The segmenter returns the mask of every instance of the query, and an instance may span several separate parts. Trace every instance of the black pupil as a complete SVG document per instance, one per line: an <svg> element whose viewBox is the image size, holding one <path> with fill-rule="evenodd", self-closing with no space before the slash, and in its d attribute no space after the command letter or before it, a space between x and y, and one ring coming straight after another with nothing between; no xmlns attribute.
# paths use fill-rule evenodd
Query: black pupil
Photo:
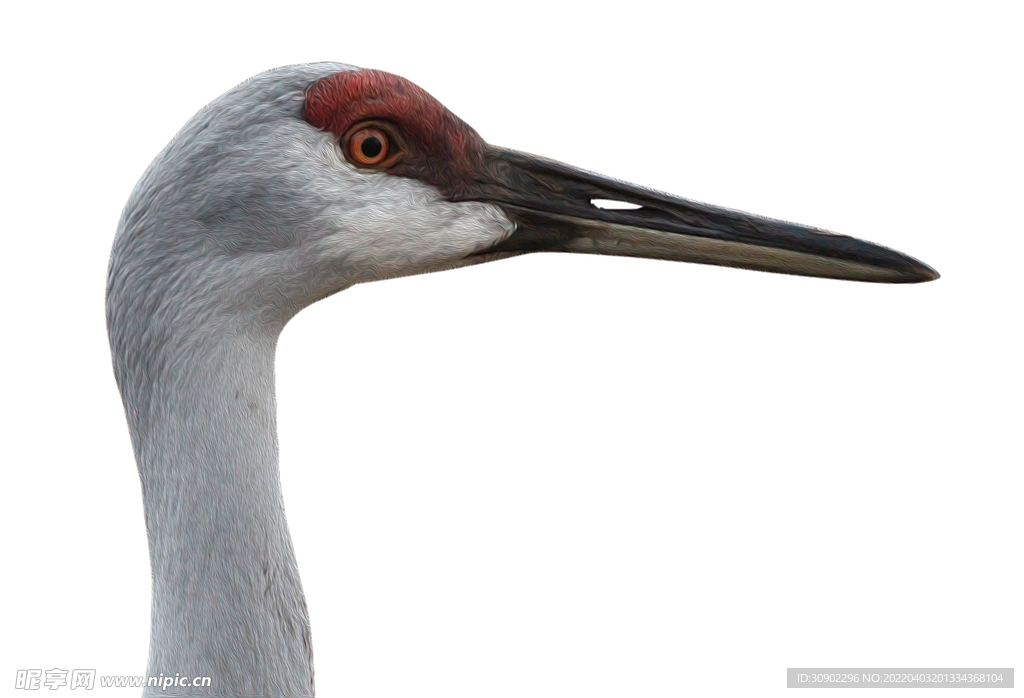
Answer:
<svg viewBox="0 0 1024 698"><path fill-rule="evenodd" d="M383 151L383 144L379 138L375 136L370 136L363 140L360 147L362 154L368 158L375 158Z"/></svg>

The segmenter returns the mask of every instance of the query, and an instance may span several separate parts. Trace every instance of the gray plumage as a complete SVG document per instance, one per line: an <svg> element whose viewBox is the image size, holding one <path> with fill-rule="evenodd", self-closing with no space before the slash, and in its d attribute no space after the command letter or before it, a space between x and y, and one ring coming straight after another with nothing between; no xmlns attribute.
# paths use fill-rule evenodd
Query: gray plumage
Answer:
<svg viewBox="0 0 1024 698"><path fill-rule="evenodd" d="M107 319L115 373L123 398L142 484L153 575L152 631L148 674L212 676L214 691L202 695L313 696L313 670L308 617L285 518L279 483L273 372L276 339L288 320L304 306L354 283L460 265L463 257L506 236L512 226L496 207L480 203L449 204L420 182L357 169L346 163L331 135L313 128L301 118L304 89L315 80L349 68L335 63L271 70L231 90L198 113L151 164L125 207L113 246L107 288ZM152 695L176 695L175 688L150 691Z"/></svg>

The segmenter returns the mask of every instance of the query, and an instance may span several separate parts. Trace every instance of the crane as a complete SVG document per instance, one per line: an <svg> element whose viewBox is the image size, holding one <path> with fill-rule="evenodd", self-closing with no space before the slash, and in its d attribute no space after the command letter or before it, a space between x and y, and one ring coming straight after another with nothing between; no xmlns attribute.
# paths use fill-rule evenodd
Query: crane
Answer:
<svg viewBox="0 0 1024 698"><path fill-rule="evenodd" d="M910 283L937 279L933 269L892 249L826 231L698 203L486 143L476 132L418 86L393 74L332 63L290 66L262 73L227 92L195 115L153 161L131 194L118 225L109 265L106 312L115 378L122 396L142 488L153 581L149 676L211 676L212 686L173 685L147 689L152 695L313 696L313 664L308 615L286 520L279 481L274 378L275 343L286 322L306 306L354 284L498 260L530 252L551 251L654 258L859 281Z"/></svg>

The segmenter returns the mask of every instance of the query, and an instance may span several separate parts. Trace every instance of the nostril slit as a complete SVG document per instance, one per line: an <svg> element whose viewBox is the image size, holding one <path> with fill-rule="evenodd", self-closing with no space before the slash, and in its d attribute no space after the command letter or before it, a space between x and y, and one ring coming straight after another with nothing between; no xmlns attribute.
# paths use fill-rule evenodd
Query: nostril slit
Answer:
<svg viewBox="0 0 1024 698"><path fill-rule="evenodd" d="M636 210L643 207L640 205L618 200L600 199L592 199L590 203L593 206L600 209L613 210Z"/></svg>

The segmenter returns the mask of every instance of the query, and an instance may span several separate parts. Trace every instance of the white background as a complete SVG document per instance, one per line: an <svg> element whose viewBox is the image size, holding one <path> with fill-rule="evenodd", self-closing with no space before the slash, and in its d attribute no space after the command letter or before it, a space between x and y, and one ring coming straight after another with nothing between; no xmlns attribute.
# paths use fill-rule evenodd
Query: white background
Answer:
<svg viewBox="0 0 1024 698"><path fill-rule="evenodd" d="M122 205L152 158L198 108L250 75L283 64L331 59L399 73L424 87L491 141L682 195L875 240L920 258L943 273L939 282L908 286L859 284L654 261L546 254L351 289L303 312L281 336L277 369L282 476L288 515L310 608L319 696L576 696L783 695L786 667L1022 667L1021 481L1022 25L1019 3L676 3L634 1L615 3L301 3L47 4L6 9L3 25L3 468L4 590L0 692L13 689L16 668L94 668L104 675L145 671L149 620L149 575L140 490L106 342L103 297L109 247Z"/></svg>

